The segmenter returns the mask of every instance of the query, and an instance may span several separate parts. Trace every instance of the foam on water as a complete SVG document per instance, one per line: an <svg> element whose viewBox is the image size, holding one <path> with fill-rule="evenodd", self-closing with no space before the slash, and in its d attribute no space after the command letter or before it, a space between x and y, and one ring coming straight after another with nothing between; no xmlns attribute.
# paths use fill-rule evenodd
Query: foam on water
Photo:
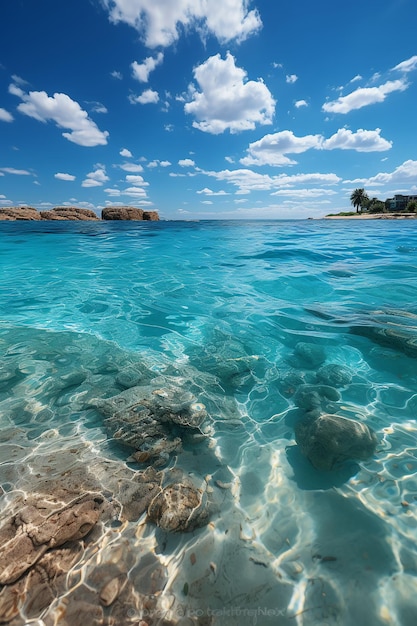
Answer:
<svg viewBox="0 0 417 626"><path fill-rule="evenodd" d="M53 582L44 560L0 591L0 614L13 625L91 624L318 625L414 625L417 608L417 424L417 329L416 232L412 222L239 222L67 224L0 223L0 449L1 521L4 528L31 498L68 505L80 494L101 494L107 507L93 530L79 541L60 549L60 557L69 564ZM180 432L182 445L165 450L161 456L133 458L121 425L113 426L106 411L130 389L143 394L142 409L155 392L161 401L191 402L191 411L208 413L198 434ZM327 471L316 469L302 453L294 435L298 422L316 411L365 423L378 435L377 451L367 460L347 459ZM209 504L209 519L189 532L170 533L148 520L140 482L151 460L164 486L179 472L190 479Z"/></svg>

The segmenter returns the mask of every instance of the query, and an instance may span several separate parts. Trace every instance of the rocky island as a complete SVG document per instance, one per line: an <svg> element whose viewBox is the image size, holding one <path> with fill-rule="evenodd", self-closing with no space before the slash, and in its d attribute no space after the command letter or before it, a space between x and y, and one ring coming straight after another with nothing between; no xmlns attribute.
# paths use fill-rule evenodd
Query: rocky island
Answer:
<svg viewBox="0 0 417 626"><path fill-rule="evenodd" d="M136 207L126 206L113 206L107 207L102 210L101 217L91 210L72 206L59 206L47 211L38 211L36 208L25 206L15 207L0 208L0 221L44 221L48 220L73 221L89 221L112 220L159 221L159 215L157 211L145 211Z"/></svg>

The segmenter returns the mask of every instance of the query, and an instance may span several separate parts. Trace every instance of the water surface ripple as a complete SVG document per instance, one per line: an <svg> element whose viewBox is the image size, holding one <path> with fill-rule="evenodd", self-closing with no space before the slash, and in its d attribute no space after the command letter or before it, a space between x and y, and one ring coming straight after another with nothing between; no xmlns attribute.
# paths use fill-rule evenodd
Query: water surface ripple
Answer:
<svg viewBox="0 0 417 626"><path fill-rule="evenodd" d="M308 221L263 222L56 223L0 222L0 476L1 522L3 529L32 496L66 504L69 492L101 493L110 509L72 555L59 586L36 581L35 567L19 581L0 586L0 620L19 625L77 624L80 616L94 624L264 625L415 626L417 599L417 233L413 221ZM166 484L177 471L199 485L211 503L209 522L188 532L172 533L156 527L138 507L136 487L151 461L133 457L119 431L112 431L100 406L112 397L137 387L149 389L158 394L189 394L198 410L203 404L208 415L201 429L201 440L179 434L183 444L164 452L154 465ZM298 425L321 414L349 418L374 430L378 441L375 452L365 458L347 458L326 469L315 469L295 439ZM20 600L8 601L13 586ZM49 572L42 559L37 571Z"/></svg>

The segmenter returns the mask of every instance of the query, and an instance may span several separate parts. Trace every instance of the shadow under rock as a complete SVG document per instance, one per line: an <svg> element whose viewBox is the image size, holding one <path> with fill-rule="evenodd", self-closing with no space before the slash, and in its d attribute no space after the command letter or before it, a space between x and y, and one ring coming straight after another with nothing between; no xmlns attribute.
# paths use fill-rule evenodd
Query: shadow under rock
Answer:
<svg viewBox="0 0 417 626"><path fill-rule="evenodd" d="M326 490L335 487L340 487L359 471L359 465L353 461L348 461L340 464L330 471L322 471L315 469L308 459L302 455L301 451L297 445L286 447L286 456L294 472L293 479L301 490Z"/></svg>

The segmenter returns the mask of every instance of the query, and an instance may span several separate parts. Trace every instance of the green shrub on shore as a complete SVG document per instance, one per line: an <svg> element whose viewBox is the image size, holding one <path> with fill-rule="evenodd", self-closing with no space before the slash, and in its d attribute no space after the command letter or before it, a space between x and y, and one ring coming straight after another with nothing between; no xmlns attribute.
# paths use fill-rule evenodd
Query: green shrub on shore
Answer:
<svg viewBox="0 0 417 626"><path fill-rule="evenodd" d="M341 212L334 214L327 214L326 217L344 216L354 216L358 214L350 210L350 212Z"/></svg>

